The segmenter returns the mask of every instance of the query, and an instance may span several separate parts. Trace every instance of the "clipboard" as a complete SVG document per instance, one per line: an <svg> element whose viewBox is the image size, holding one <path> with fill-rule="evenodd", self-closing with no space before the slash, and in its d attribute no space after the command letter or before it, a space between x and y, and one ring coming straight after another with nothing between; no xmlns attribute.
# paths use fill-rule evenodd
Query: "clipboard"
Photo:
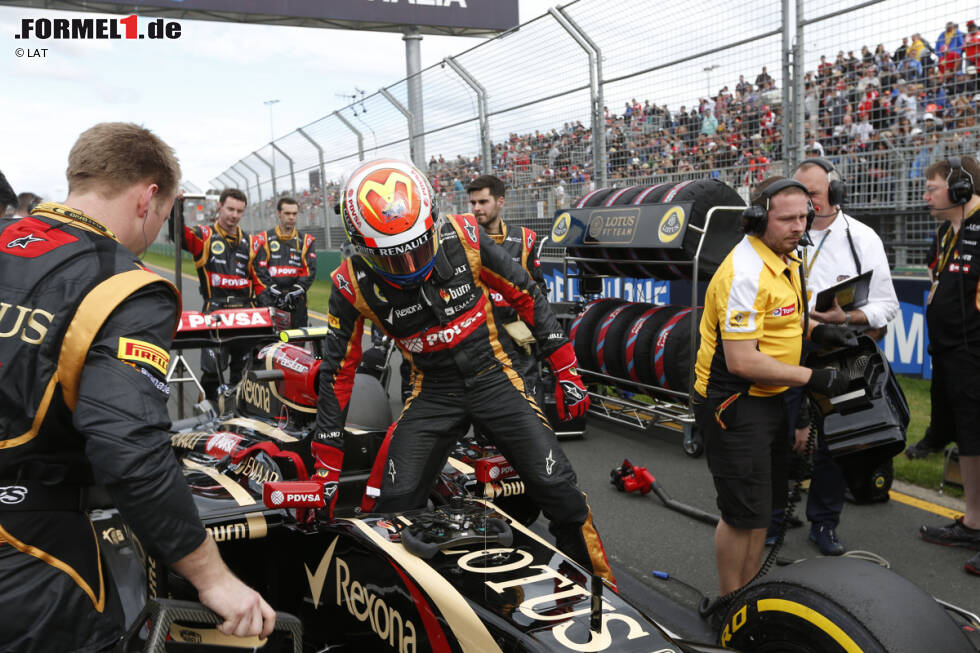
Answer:
<svg viewBox="0 0 980 653"><path fill-rule="evenodd" d="M873 270L869 269L861 274L844 280L818 293L815 301L814 310L820 312L828 311L833 305L835 297L840 307L845 311L849 311L867 304Z"/></svg>

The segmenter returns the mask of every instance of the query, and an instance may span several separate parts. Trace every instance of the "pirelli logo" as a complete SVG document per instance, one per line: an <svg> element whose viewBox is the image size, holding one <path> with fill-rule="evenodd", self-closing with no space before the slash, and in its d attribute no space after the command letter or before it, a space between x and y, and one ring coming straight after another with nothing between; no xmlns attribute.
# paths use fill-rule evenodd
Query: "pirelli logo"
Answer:
<svg viewBox="0 0 980 653"><path fill-rule="evenodd" d="M170 357L168 352L159 347L144 341L126 338L119 338L117 357L121 360L147 365L157 370L165 376L169 367Z"/></svg>

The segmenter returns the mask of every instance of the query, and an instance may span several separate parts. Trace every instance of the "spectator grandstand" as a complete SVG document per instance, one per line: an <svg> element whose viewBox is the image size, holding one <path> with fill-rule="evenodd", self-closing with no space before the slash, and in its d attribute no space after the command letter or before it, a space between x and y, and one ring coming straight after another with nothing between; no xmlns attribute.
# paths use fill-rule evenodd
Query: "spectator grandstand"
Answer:
<svg viewBox="0 0 980 653"><path fill-rule="evenodd" d="M920 204L922 176L929 163L940 156L978 153L977 115L980 110L980 28L970 19L965 33L951 20L933 44L917 32L901 39L901 43L880 43L819 55L819 63L804 73L803 88L805 155L832 158L849 182L851 207L911 207ZM653 99L630 98L618 111L604 107L607 175L610 185L645 184L712 176L732 185L747 197L753 185L769 174L784 172L782 138L783 114L782 95L765 65L722 84L717 92L672 107ZM539 230L548 230L553 210L567 205L594 187L593 134L589 124L578 120L526 133L513 133L491 144L492 171L507 183L510 218ZM482 159L460 153L440 153L429 156L427 172L444 211L467 211L465 184L481 173ZM301 220L315 229L324 211L318 187L299 193ZM328 208L335 206L339 180L328 182ZM256 209L271 216L274 199L265 199ZM928 224L911 238L928 239ZM342 232L335 222L335 243Z"/></svg>

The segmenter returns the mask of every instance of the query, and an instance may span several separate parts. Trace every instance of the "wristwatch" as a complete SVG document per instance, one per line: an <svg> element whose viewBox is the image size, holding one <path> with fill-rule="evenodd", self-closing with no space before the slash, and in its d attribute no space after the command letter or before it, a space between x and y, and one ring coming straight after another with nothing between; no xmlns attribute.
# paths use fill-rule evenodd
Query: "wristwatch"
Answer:
<svg viewBox="0 0 980 653"><path fill-rule="evenodd" d="M850 326L851 320L851 312L846 310L845 315L845 319L843 323L842 323L844 327Z"/></svg>

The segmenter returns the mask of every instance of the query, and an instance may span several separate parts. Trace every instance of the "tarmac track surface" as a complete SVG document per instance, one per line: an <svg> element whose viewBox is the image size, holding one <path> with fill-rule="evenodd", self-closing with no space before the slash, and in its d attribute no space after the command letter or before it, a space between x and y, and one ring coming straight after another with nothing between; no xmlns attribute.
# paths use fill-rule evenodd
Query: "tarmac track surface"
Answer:
<svg viewBox="0 0 980 653"><path fill-rule="evenodd" d="M633 464L647 467L673 499L716 514L714 487L704 458L690 458L681 449L681 434L670 429L656 428L641 431L590 415L585 437L561 443L575 468L580 488L586 492L622 593L651 616L658 616L682 636L703 638L706 626L694 613L701 597L680 580L713 597L718 596L712 527L664 506L654 494L643 495L618 492L610 482L609 472L627 457ZM891 567L935 597L980 614L980 578L964 572L962 564L974 554L968 549L938 546L921 541L917 532L922 524L942 525L955 513L928 500L903 503L904 494L884 503L868 505L846 504L837 533L850 552L867 551L882 557ZM787 560L816 557L819 551L808 539L808 527L790 530L778 557ZM198 310L202 304L196 278L183 276L183 305L186 310ZM197 350L185 350L187 359L194 370L199 371ZM397 388L393 386L391 403L394 416L401 410ZM548 540L546 520L540 518L534 528ZM311 310L310 325L325 324L325 318ZM652 570L668 572L674 579L664 581L652 576ZM795 511L797 516L805 518L805 492ZM188 387L186 404L196 395ZM174 273L154 268L172 280ZM396 368L401 359L396 353L391 364Z"/></svg>

